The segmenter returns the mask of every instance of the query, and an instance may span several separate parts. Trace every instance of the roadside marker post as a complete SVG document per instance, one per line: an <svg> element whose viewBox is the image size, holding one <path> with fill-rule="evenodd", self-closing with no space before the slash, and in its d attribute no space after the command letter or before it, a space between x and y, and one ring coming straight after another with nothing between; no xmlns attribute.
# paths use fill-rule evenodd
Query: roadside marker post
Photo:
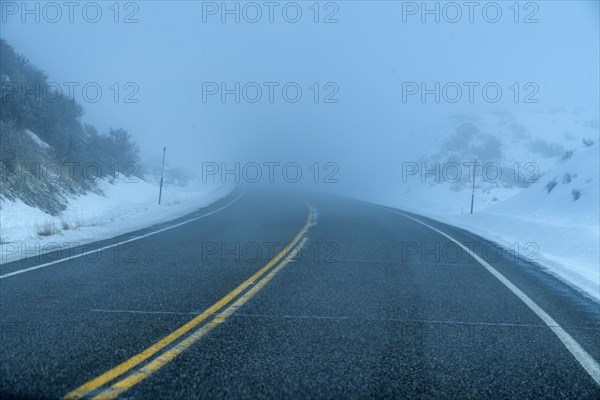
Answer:
<svg viewBox="0 0 600 400"><path fill-rule="evenodd" d="M477 156L474 163L473 172L473 177L472 192L471 201L470 214L473 214L474 203L475 183L476 174L477 160L478 162Z"/></svg>
<svg viewBox="0 0 600 400"><path fill-rule="evenodd" d="M159 198L158 202L159 206L161 204L162 190L163 184L164 168L166 149L166 145L163 149L163 155L161 171L160 187L159 192Z"/></svg>

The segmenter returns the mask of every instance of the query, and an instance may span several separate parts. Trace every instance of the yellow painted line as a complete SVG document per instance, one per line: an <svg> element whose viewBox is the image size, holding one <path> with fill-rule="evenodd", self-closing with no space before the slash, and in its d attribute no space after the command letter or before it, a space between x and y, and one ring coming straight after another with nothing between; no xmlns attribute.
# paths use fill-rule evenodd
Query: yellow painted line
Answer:
<svg viewBox="0 0 600 400"><path fill-rule="evenodd" d="M63 399L80 399L132 369L178 339L225 306L257 280L276 264L295 246L311 225L313 213L311 207L307 204L309 212L305 224L291 242L263 267L249 278L238 286L233 290L196 317L167 336L141 352L113 368L93 379L87 382L63 396Z"/></svg>
<svg viewBox="0 0 600 400"><path fill-rule="evenodd" d="M294 258L299 250L303 247L307 240L305 237L298 246L294 249L290 255L260 281L242 296L207 324L199 328L186 338L170 349L166 351L143 367L139 368L123 379L115 383L91 399L93 400L112 400L142 381L164 366L203 337L233 314L256 294L283 268L288 264L289 260Z"/></svg>

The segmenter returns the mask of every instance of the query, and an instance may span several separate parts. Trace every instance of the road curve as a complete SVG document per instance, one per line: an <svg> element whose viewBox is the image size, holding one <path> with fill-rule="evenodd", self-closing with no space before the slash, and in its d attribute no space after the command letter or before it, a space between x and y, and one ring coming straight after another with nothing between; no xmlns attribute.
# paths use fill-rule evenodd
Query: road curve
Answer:
<svg viewBox="0 0 600 400"><path fill-rule="evenodd" d="M101 242L11 263L0 265L0 307L2 338L0 345L0 392L3 398L125 398L130 399L277 398L532 398L599 399L600 389L595 369L600 358L600 314L599 305L523 258L463 230L415 215L335 196L313 194L301 197L290 193L249 189L244 193L240 189L215 204L175 221Z"/></svg>

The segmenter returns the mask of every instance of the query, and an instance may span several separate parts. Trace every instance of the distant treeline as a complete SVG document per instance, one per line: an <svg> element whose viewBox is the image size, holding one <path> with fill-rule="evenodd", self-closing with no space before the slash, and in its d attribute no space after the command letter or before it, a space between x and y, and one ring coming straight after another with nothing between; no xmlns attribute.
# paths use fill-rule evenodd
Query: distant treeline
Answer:
<svg viewBox="0 0 600 400"><path fill-rule="evenodd" d="M31 63L4 40L0 38L0 82L1 88L0 111L0 164L2 175L0 183L0 197L12 199L16 197L22 198L26 203L57 214L65 206L60 197L69 194L93 189L96 178L114 175L118 172L128 175L140 175L138 149L128 132L122 128L112 129L106 134L100 134L92 125L83 125L80 119L84 112L82 107L48 82L46 74ZM50 146L43 146L30 132ZM45 201L40 194L54 197Z"/></svg>

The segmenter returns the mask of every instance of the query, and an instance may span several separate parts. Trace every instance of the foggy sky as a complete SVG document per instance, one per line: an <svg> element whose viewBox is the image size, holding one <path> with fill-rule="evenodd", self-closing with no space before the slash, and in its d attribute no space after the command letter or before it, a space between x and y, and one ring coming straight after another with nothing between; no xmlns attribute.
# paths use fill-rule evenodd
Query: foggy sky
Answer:
<svg viewBox="0 0 600 400"><path fill-rule="evenodd" d="M304 14L298 23L285 22L278 7L272 24L264 13L259 23L234 23L232 15L222 24L220 14L203 16L203 2L138 1L137 23L115 23L109 2L102 2L103 18L97 23L86 22L76 10L71 24L65 14L57 23L35 22L30 15L24 24L20 15L2 15L1 36L48 74L50 82L97 82L103 90L103 98L95 104L82 100L79 90L75 96L85 109L83 121L96 126L102 132L117 126L127 129L141 146L142 158L160 154L161 147L167 145L169 162L197 170L200 160L270 160L308 162L334 161L347 167L342 173L356 176L373 171L384 171L400 159L415 159L444 128L446 116L459 113L473 114L495 110L531 110L581 106L597 108L599 88L599 45L598 2L538 2L537 23L515 23L509 6L514 2L500 2L503 14L498 23L484 21L480 7L475 10L473 24L464 13L458 23L434 22L432 15L422 24L420 14L403 16L403 2L381 1L338 1L337 23L313 23L312 2L298 2ZM479 89L473 104L466 100L467 93L456 103L425 101L416 96L403 103L402 82L442 82L498 82L504 91L498 104L482 100ZM268 103L266 90L258 103L234 102L231 95L224 104L216 95L203 102L202 94L203 82L233 83L264 82L298 82L304 93L298 103L286 103L277 89L274 103ZM514 103L509 88L513 82L534 82L539 86L538 104ZM339 87L338 103L313 103L312 82L332 82ZM138 104L114 103L109 86L133 82L139 87ZM120 20L133 9L121 9ZM531 10L521 10L520 21ZM321 21L332 7L319 14ZM121 87L121 96L128 92Z"/></svg>

